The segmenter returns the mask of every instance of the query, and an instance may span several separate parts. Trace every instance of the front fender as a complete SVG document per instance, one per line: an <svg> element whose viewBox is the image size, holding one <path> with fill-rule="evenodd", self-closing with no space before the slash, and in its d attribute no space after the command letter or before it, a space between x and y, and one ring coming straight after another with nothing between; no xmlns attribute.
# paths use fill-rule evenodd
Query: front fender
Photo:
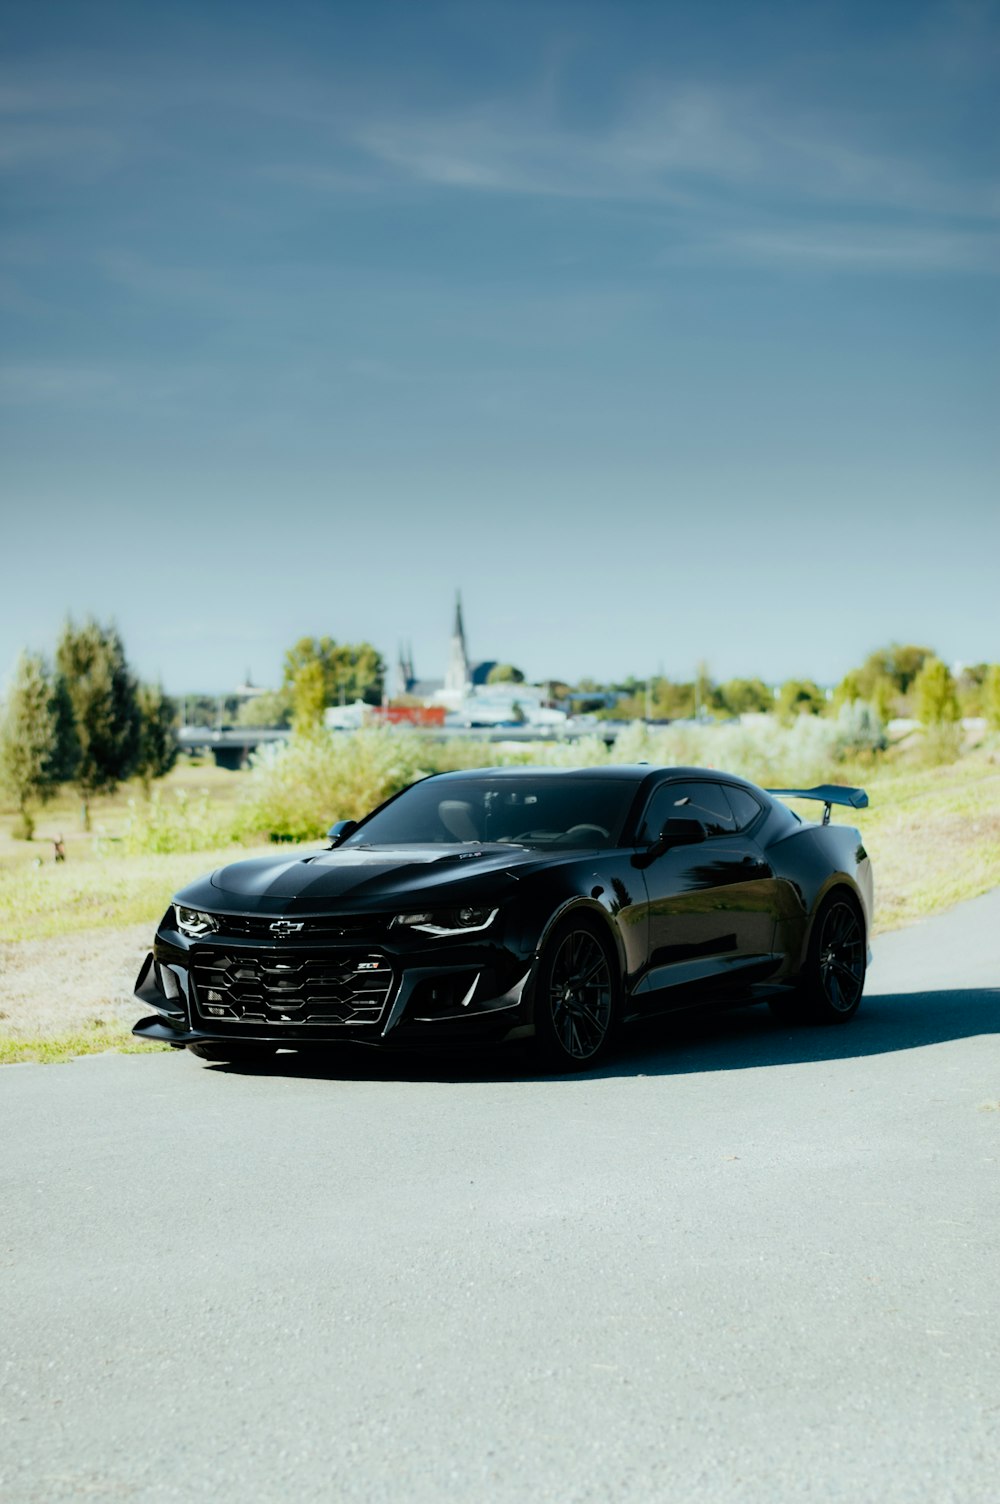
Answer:
<svg viewBox="0 0 1000 1504"><path fill-rule="evenodd" d="M573 896L564 900L550 915L539 935L525 987L524 995L533 1010L534 994L540 960L553 934L566 919L575 914L586 915L597 922L612 944L617 962L619 983L623 988L626 971L626 953L622 938L612 917L597 899L591 897Z"/></svg>

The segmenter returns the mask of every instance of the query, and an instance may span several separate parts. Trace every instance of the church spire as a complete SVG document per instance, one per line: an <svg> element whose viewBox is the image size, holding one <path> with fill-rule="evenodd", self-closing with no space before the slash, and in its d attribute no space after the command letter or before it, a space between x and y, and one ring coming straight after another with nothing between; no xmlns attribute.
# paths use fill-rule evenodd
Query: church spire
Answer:
<svg viewBox="0 0 1000 1504"><path fill-rule="evenodd" d="M457 702L464 698L471 686L471 674L466 645L460 591L457 590L454 623L449 662L445 679L445 689Z"/></svg>

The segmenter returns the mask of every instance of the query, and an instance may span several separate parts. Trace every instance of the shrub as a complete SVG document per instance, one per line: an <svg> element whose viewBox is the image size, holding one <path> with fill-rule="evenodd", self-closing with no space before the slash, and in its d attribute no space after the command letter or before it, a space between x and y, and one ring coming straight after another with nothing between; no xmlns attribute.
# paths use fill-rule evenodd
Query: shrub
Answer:
<svg viewBox="0 0 1000 1504"><path fill-rule="evenodd" d="M884 725L875 705L861 699L841 703L836 723L838 749L842 758L858 752L874 753L886 750L887 740Z"/></svg>
<svg viewBox="0 0 1000 1504"><path fill-rule="evenodd" d="M359 817L427 772L425 749L416 737L394 728L369 728L348 734L321 730L309 736L294 736L288 743L267 745L252 757L249 787L239 810L240 827L245 833L261 832L275 839L307 840L320 838L334 820Z"/></svg>
<svg viewBox="0 0 1000 1504"><path fill-rule="evenodd" d="M828 780L835 772L839 757L837 722L809 715L801 715L785 728L772 716L750 725L718 725L651 728L637 722L618 735L612 758L614 762L649 761L653 765L710 767L739 774L761 785L806 785Z"/></svg>
<svg viewBox="0 0 1000 1504"><path fill-rule="evenodd" d="M604 765L612 760L610 750L599 736L587 736L571 741L510 746L501 751L496 759L497 765L508 766L586 767Z"/></svg>
<svg viewBox="0 0 1000 1504"><path fill-rule="evenodd" d="M961 726L954 722L944 722L926 726L921 737L918 761L925 766L934 767L953 764L961 754L963 740L963 732Z"/></svg>
<svg viewBox="0 0 1000 1504"><path fill-rule="evenodd" d="M169 794L154 788L148 800L129 799L129 811L118 848L129 854L153 853L162 854L203 850L227 844L239 838L239 828L231 812L212 802L206 790L193 795L182 789Z"/></svg>

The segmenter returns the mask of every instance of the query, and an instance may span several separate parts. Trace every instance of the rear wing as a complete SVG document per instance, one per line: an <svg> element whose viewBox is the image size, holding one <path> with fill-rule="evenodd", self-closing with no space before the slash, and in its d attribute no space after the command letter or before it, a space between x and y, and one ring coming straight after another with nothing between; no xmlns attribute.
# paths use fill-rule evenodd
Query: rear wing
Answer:
<svg viewBox="0 0 1000 1504"><path fill-rule="evenodd" d="M864 789L848 786L822 785L809 789L769 789L765 791L772 795L820 801L824 803L823 825L830 824L831 809L834 804L859 809L867 807L869 803L868 797Z"/></svg>

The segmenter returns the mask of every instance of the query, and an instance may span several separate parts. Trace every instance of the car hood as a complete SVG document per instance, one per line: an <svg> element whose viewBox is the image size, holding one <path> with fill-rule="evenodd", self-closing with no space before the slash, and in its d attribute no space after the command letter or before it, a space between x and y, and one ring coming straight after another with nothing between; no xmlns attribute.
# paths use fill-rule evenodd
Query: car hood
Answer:
<svg viewBox="0 0 1000 1504"><path fill-rule="evenodd" d="M250 907L280 901L283 907L319 908L343 901L346 908L379 907L401 898L409 902L418 894L421 904L439 896L447 902L453 890L470 895L481 888L497 893L516 882L516 873L540 866L539 853L507 845L474 847L444 847L439 844L393 848L349 848L311 853L290 858L267 858L237 862L213 872L210 887Z"/></svg>

